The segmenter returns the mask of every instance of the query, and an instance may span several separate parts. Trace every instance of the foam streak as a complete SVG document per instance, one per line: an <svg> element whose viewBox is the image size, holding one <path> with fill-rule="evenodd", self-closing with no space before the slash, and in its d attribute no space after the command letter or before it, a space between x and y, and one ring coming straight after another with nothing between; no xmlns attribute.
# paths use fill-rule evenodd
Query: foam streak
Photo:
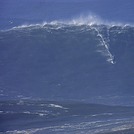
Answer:
<svg viewBox="0 0 134 134"><path fill-rule="evenodd" d="M114 57L111 53L109 49L109 46L103 37L103 35L101 34L97 28L93 27L93 28L97 33L97 35L100 39L101 45L104 46L105 49L101 51L100 52L105 55L106 55L107 59L108 62L112 64L115 64Z"/></svg>

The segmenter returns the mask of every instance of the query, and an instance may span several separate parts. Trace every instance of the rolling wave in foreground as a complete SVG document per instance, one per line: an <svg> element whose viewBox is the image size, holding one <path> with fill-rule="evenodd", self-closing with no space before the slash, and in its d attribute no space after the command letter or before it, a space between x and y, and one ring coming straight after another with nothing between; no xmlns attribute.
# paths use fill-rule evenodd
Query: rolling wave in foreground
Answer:
<svg viewBox="0 0 134 134"><path fill-rule="evenodd" d="M72 134L76 133L93 134L105 134L134 133L134 117L133 119L134 101L133 91L134 83L134 61L133 63L134 55L134 27L129 25L111 25L93 22L88 23L77 23L73 21L69 23L54 22L41 24L19 26L8 30L1 30L0 33L0 109L0 129L1 133L14 134L20 133L39 134L48 133L61 134ZM109 105L117 105L115 106L107 106Z"/></svg>
<svg viewBox="0 0 134 134"><path fill-rule="evenodd" d="M0 129L3 133L10 134L61 134L79 134L83 133L88 134L116 134L125 133L129 134L134 132L134 112L133 114L134 107L109 106L96 104L92 104L73 102L69 102L39 101L26 101L22 100L20 101L10 101L2 102L1 105L0 117L1 121Z"/></svg>

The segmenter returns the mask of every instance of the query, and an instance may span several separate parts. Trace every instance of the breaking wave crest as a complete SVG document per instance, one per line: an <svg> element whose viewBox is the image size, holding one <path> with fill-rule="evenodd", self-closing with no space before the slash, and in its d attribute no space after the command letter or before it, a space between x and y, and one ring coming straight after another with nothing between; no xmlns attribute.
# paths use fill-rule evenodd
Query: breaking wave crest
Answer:
<svg viewBox="0 0 134 134"><path fill-rule="evenodd" d="M95 15L89 15L85 16L83 15L78 16L80 17L73 18L69 20L55 20L50 22L46 22L34 24L26 24L18 26L16 26L10 29L24 28L33 27L43 27L47 25L62 27L67 26L75 26L88 25L86 26L100 25L115 26L134 26L131 24L126 24L119 22L110 22L102 20L101 18Z"/></svg>

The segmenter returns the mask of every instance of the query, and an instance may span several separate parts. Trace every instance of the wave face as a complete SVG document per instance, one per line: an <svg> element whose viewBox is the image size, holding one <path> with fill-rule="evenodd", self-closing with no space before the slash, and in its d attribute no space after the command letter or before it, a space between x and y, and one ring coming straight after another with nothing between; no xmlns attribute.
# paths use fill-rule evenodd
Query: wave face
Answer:
<svg viewBox="0 0 134 134"><path fill-rule="evenodd" d="M15 27L9 30L1 31L0 32L0 91L1 99L13 99L29 97L30 98L40 98L52 100L82 100L95 103L114 104L126 104L133 105L133 101L134 73L133 69L134 65L133 58L134 60L134 44L133 46L134 38L134 27L130 26L114 26L98 24L91 24L93 25L83 24L79 25L75 24L47 23L42 25L34 25Z"/></svg>

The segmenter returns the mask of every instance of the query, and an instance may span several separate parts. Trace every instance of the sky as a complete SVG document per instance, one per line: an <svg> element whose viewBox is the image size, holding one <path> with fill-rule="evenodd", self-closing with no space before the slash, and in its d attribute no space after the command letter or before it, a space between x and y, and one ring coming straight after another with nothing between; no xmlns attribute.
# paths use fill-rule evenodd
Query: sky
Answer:
<svg viewBox="0 0 134 134"><path fill-rule="evenodd" d="M134 21L133 12L134 14L134 0L22 0L24 1L16 0L0 0L0 25L0 29L16 26L24 24L39 23L46 21L63 20L75 18L81 15L85 16L89 14L93 14L97 16L98 16L104 20L109 21L120 22L129 23L133 23Z"/></svg>

